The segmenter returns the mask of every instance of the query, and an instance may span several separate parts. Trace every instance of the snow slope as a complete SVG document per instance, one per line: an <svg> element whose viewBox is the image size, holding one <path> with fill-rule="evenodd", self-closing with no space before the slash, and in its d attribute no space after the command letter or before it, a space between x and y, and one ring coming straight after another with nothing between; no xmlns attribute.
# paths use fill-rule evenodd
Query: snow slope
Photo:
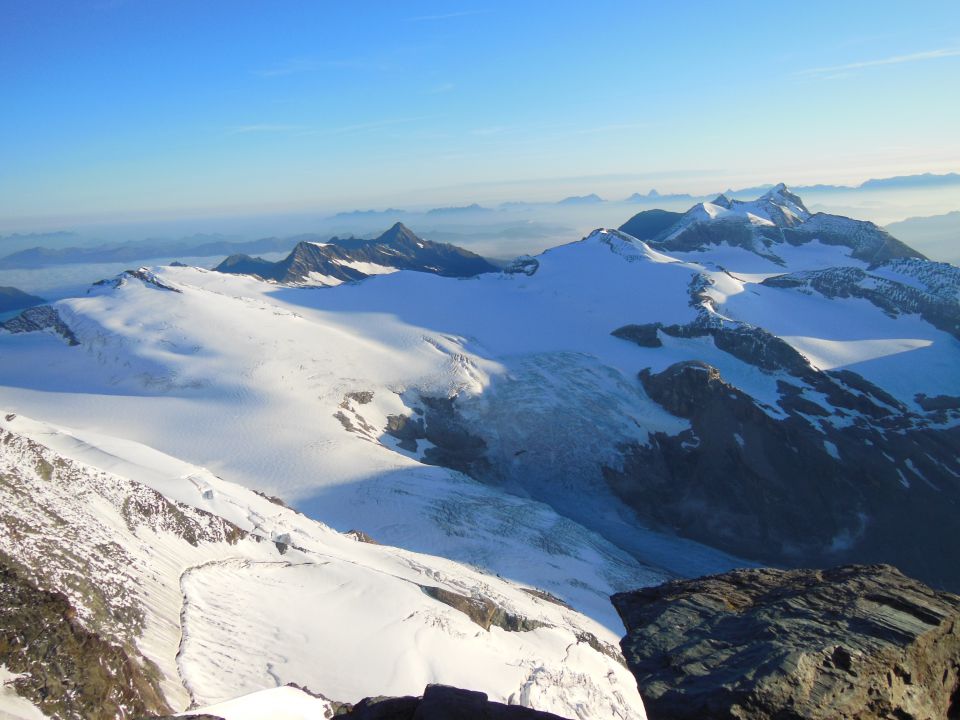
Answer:
<svg viewBox="0 0 960 720"><path fill-rule="evenodd" d="M358 541L203 470L132 442L64 429L8 413L0 423L0 490L5 521L0 526L0 550L28 568L42 585L67 589L80 621L94 632L136 649L161 672L163 693L174 708L220 703L251 692L295 682L331 698L351 702L376 694L419 694L427 683L457 684L486 692L493 700L522 704L571 717L645 717L634 679L618 659L618 635L563 605L516 585L447 560ZM524 625L515 630L481 626L437 592L465 603L488 603ZM84 586L84 579L95 579L97 589Z"/></svg>
<svg viewBox="0 0 960 720"><path fill-rule="evenodd" d="M609 233L544 254L537 276L489 275L460 280L404 271L330 289L285 288L249 278L186 268L157 268L158 280L182 291L173 292L133 277L55 306L82 343L73 349L47 334L0 335L0 396L11 409L146 444L288 501L342 531L357 527L385 542L458 559L547 589L614 628L620 625L606 598L613 591L655 582L672 573L696 574L730 567L735 561L696 545L666 536L651 536L651 554L644 564L615 544L539 502L464 478L458 473L420 463L379 439L389 415L410 414L410 394L483 396L493 384L540 383L529 375L546 357L565 364L568 376L592 366L575 393L560 383L548 388L536 414L552 430L558 429L552 403L594 397L598 391L612 400L599 406L609 427L621 427L623 409L638 419L624 431L645 439L652 428L674 430L683 423L647 401L631 379L638 361L636 350L609 335L611 328L640 316L684 321L694 317L686 289L696 271ZM376 432L366 435L347 432L338 416L350 404ZM373 399L360 407L346 395L370 391ZM628 510L618 522L624 536L633 523ZM671 356L662 354L651 361L666 364Z"/></svg>
<svg viewBox="0 0 960 720"><path fill-rule="evenodd" d="M330 703L292 687L283 686L259 691L221 703L197 709L197 714L204 713L227 720L261 720L268 717L272 720L314 720L327 717L332 711Z"/></svg>

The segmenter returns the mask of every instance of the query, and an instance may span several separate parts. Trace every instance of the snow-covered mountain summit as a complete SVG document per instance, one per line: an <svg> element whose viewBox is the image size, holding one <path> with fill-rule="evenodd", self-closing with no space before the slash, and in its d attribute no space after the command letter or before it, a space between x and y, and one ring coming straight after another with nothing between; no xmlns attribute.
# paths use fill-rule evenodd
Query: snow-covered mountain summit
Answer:
<svg viewBox="0 0 960 720"><path fill-rule="evenodd" d="M663 250L683 252L701 250L714 245L741 247L783 265L788 264L783 251L785 245L800 246L815 241L824 244L849 248L853 258L873 264L896 258L920 258L924 256L894 238L886 231L872 223L824 213L811 213L800 198L780 183L755 200L743 202L720 195L712 201L697 204L670 224L644 239ZM644 211L623 226L625 230L642 225L641 219L656 211Z"/></svg>

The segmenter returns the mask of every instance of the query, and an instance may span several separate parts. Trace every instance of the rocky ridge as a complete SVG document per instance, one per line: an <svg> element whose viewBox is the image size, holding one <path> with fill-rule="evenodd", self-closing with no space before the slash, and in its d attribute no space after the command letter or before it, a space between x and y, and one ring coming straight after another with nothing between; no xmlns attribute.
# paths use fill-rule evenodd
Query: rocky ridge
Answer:
<svg viewBox="0 0 960 720"><path fill-rule="evenodd" d="M275 263L243 255L232 255L216 267L219 272L247 274L285 284L314 284L335 285L340 283L361 280L371 275L398 270L411 270L436 274L449 277L468 277L487 272L495 272L497 268L478 255L453 245L431 242L420 238L400 222L396 224L376 238L371 240L333 238L324 243L300 242L288 257Z"/></svg>

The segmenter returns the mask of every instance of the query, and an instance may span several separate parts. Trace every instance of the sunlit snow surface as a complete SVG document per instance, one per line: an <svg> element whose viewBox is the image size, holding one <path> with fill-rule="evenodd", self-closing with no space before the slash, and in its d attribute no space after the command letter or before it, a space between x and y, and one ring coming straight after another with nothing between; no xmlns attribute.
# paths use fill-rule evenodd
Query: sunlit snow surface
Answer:
<svg viewBox="0 0 960 720"><path fill-rule="evenodd" d="M842 265L865 267L844 248L813 243L777 248L784 265L728 245L670 257L620 233L596 232L590 238L545 252L534 275L491 274L464 280L403 271L328 288L294 288L192 268L156 268L159 279L183 291L178 294L129 279L120 288L96 288L88 295L55 305L82 343L72 348L50 334L0 335L0 401L13 410L62 424L135 440L207 468L216 475L283 497L311 515L341 529L360 528L381 541L464 561L549 590L613 629L619 625L605 597L612 591L658 581L667 575L719 571L737 562L702 546L644 530L626 508L599 512L578 500L579 493L610 494L597 469L602 462L615 462L618 442L645 442L650 432L677 433L687 425L649 400L635 376L644 367L657 372L682 359L703 359L777 415L777 378L716 349L710 338L663 338L663 348L644 348L611 336L611 330L632 323L684 324L698 316L688 288L700 272L708 276L716 312L778 333L823 369L850 368L912 405L916 393L960 395L960 353L955 339L913 316L891 318L866 300L844 300L759 284L770 275ZM529 487L485 485L396 451L395 441L380 438L389 415L408 414L415 393L459 397L463 413L484 427L493 455L531 475ZM350 412L376 432L350 433L336 416ZM349 403L348 393L374 392L369 404Z"/></svg>
<svg viewBox="0 0 960 720"><path fill-rule="evenodd" d="M327 717L328 712L332 714L332 709L329 703L295 688L283 686L253 693L221 703L197 709L197 713L204 713L227 720L263 720L268 717L272 720L316 720Z"/></svg>
<svg viewBox="0 0 960 720"><path fill-rule="evenodd" d="M98 583L111 585L107 606L142 610L145 623L134 639L140 651L161 670L166 698L177 709L221 703L245 694L294 682L337 700L351 702L376 694L420 694L427 683L456 684L487 693L493 701L526 705L573 718L644 718L634 678L614 657L619 635L577 612L499 578L444 559L358 541L199 468L133 442L58 427L5 413L0 419L0 473L18 484L0 484L0 499L17 527L30 528L27 534L10 534L0 524L0 549L37 574L67 588L71 574L88 566ZM232 522L251 535L231 542L206 539L192 543L174 528L151 524L160 514L149 491ZM480 627L460 611L425 594L423 586L491 601L508 613L539 624L521 633ZM70 593L78 621L112 637L129 638L130 626L106 621L83 593ZM297 712L310 704L301 696L282 691L268 696ZM126 513L130 506L153 508L143 515ZM0 709L18 702L2 694ZM190 515L202 525L209 516ZM21 491L30 499L14 502Z"/></svg>

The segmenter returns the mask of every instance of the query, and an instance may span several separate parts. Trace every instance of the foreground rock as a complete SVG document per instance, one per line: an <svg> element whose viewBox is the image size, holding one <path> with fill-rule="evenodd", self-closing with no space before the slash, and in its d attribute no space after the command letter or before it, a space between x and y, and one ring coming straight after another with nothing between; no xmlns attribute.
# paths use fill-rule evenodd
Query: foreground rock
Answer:
<svg viewBox="0 0 960 720"><path fill-rule="evenodd" d="M935 591L885 565L842 567L830 570L794 570L750 569L618 594L612 598L629 632L621 644L652 720L774 719L862 720L888 718L924 720L960 717L960 596Z"/></svg>
<svg viewBox="0 0 960 720"><path fill-rule="evenodd" d="M234 720L254 718L290 717L335 718L342 720L565 720L561 716L517 705L509 705L490 701L485 693L443 685L427 685L421 697L406 696L398 697L381 696L365 698L354 705L333 700L298 685L291 684L262 691L189 714L174 716L148 716L140 720Z"/></svg>
<svg viewBox="0 0 960 720"><path fill-rule="evenodd" d="M353 720L447 720L454 718L461 720L563 720L559 716L521 706L503 704L489 701L486 694L442 685L427 685L423 697L367 698L352 706L345 705L337 710L335 717Z"/></svg>

